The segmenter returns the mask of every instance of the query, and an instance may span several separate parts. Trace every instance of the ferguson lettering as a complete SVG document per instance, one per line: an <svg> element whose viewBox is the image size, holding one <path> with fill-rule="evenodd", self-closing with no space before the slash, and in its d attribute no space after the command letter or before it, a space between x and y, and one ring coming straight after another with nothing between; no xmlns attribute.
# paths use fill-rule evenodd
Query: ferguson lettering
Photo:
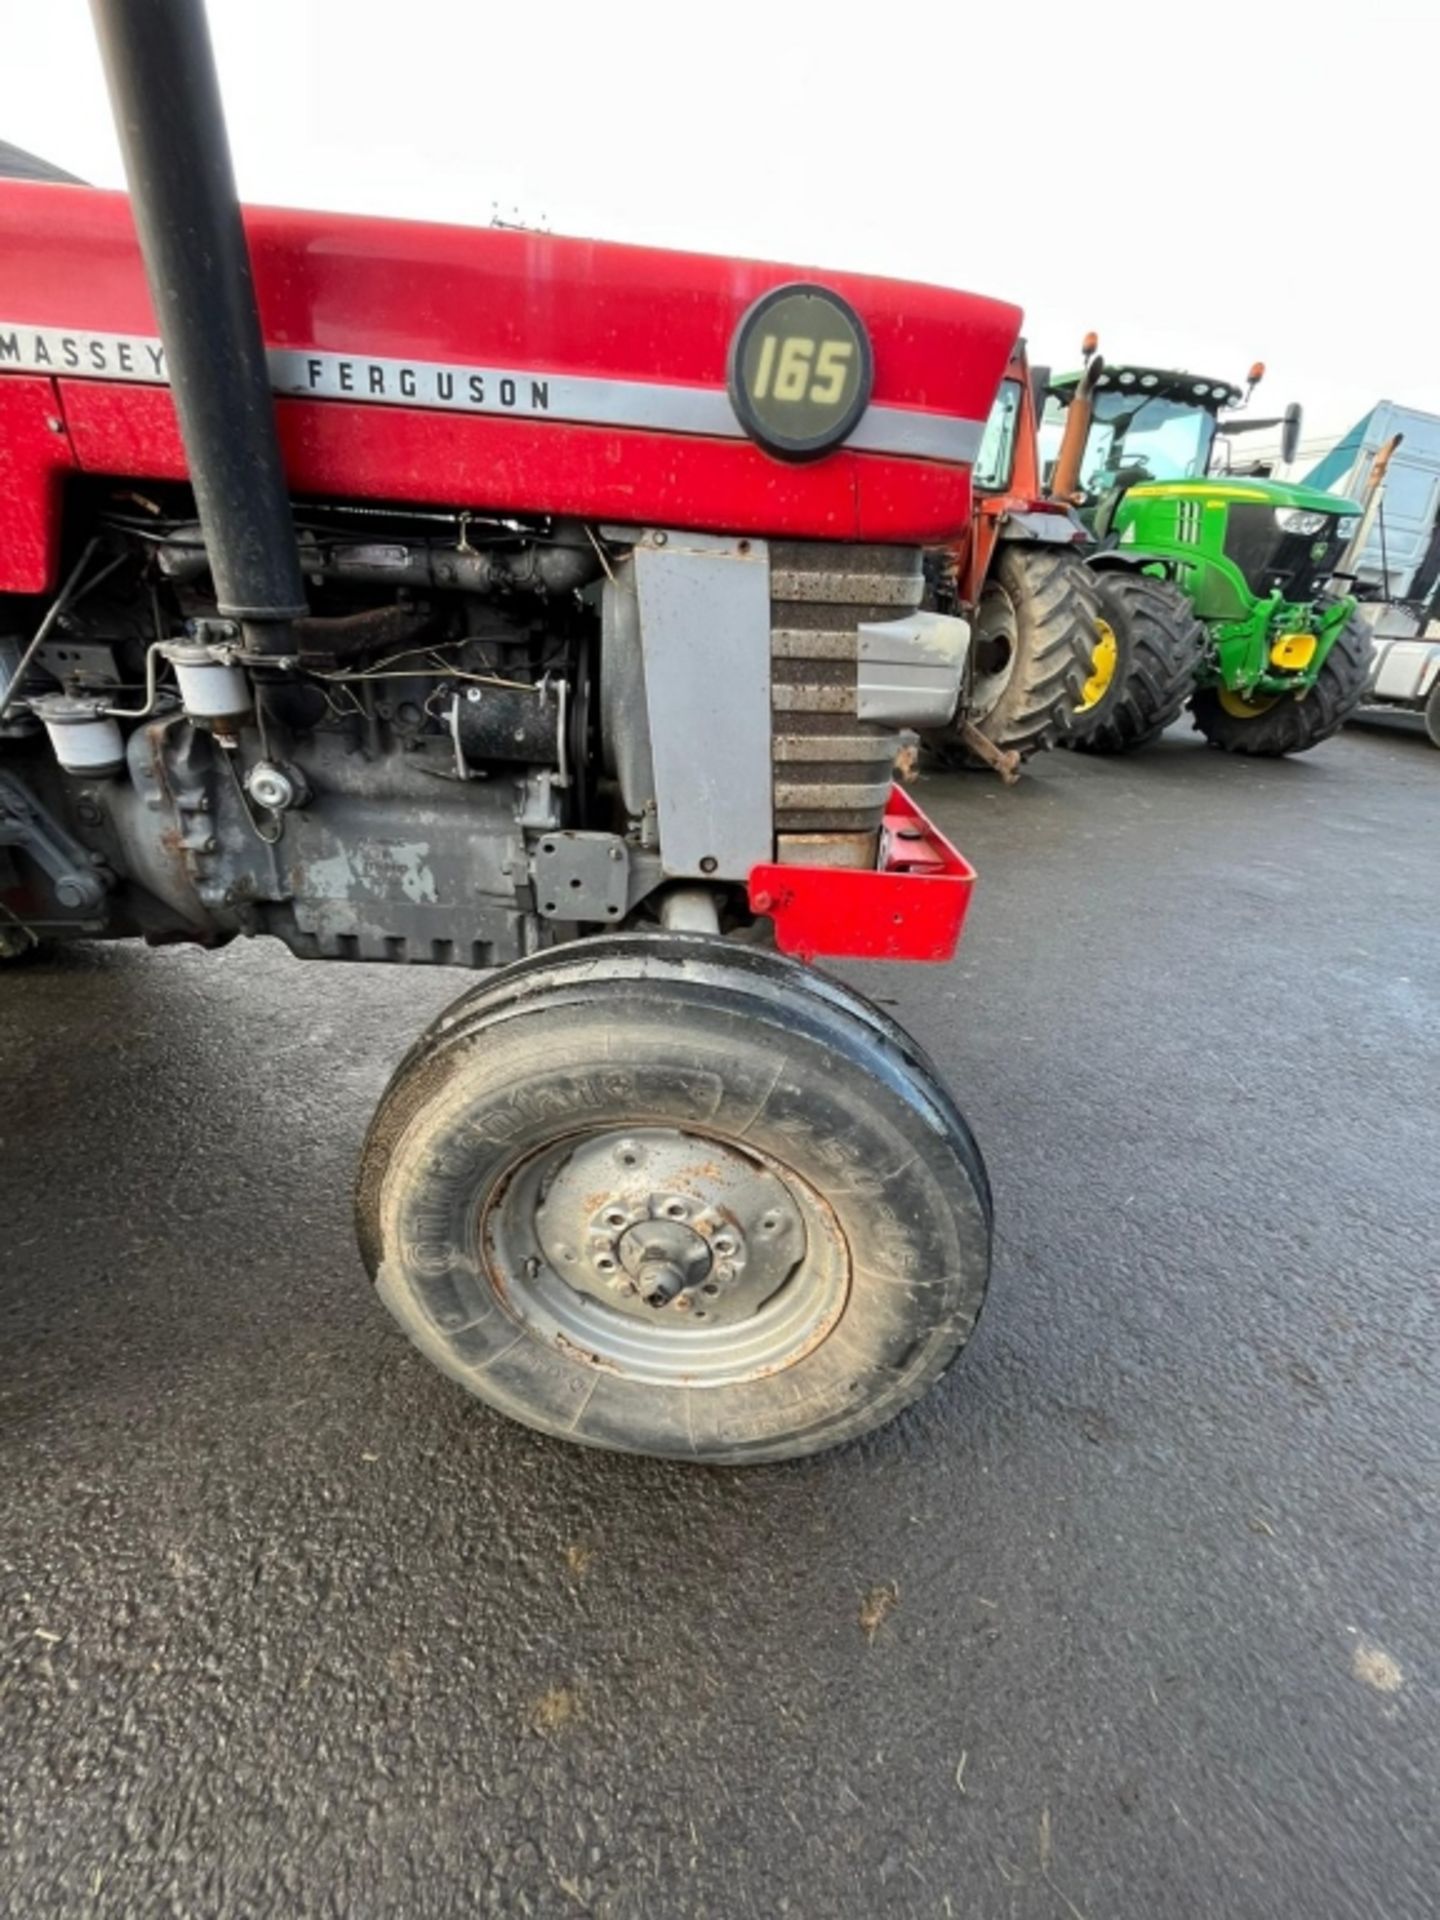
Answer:
<svg viewBox="0 0 1440 1920"><path fill-rule="evenodd" d="M320 398L352 398L375 402L473 412L490 412L543 417L552 414L552 378L463 367L274 349L269 354L274 390L283 395Z"/></svg>

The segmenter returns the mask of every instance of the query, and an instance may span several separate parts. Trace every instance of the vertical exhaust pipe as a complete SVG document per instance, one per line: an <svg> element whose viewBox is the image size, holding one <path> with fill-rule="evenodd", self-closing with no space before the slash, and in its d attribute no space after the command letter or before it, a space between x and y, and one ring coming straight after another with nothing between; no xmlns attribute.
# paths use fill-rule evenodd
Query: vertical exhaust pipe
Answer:
<svg viewBox="0 0 1440 1920"><path fill-rule="evenodd" d="M1086 352L1084 369L1073 393L1067 412L1062 437L1049 487L1050 496L1069 504L1077 499L1082 462L1094 408L1094 394L1105 365L1103 357L1091 347Z"/></svg>
<svg viewBox="0 0 1440 1920"><path fill-rule="evenodd" d="M217 74L202 0L91 0L144 263L221 614L241 623L248 653L279 654L289 651L289 623L307 610L251 271L224 124Z"/></svg>

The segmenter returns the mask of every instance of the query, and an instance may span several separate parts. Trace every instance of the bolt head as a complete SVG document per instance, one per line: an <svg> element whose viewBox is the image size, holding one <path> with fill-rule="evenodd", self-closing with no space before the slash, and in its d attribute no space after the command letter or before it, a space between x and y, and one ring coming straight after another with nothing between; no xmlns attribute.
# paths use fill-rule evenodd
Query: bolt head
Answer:
<svg viewBox="0 0 1440 1920"><path fill-rule="evenodd" d="M281 811L294 804L296 792L294 783L282 768L263 763L252 770L247 783L251 798L259 805L270 811Z"/></svg>

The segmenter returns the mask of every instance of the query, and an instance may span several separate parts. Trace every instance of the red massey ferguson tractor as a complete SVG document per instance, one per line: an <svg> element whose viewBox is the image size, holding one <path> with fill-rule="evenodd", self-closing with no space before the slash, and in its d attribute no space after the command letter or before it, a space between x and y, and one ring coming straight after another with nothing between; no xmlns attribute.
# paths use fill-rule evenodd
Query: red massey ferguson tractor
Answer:
<svg viewBox="0 0 1440 1920"><path fill-rule="evenodd" d="M95 0L131 196L21 179L0 183L0 915L11 956L79 937L204 944L269 933L303 958L457 966L485 974L410 1049L378 1107L358 1175L359 1241L381 1297L423 1353L475 1395L531 1426L590 1445L712 1462L800 1456L876 1427L936 1382L971 1333L987 1283L991 1200L976 1143L922 1050L866 999L807 964L826 955L938 961L952 954L973 875L890 778L901 730L945 727L966 672L967 622L922 608L922 553L968 526L973 458L1020 320L1013 307L951 291L544 236L237 208L202 9Z"/></svg>

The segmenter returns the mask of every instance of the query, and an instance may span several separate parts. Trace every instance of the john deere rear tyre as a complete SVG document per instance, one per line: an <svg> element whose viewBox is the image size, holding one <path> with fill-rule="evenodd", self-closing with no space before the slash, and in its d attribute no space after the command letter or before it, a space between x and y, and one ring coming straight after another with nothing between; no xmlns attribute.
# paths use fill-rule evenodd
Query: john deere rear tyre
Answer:
<svg viewBox="0 0 1440 1920"><path fill-rule="evenodd" d="M464 998L410 1050L383 1097L364 1150L356 1207L361 1247L382 1299L425 1355L479 1398L525 1424L581 1444L692 1461L737 1464L793 1458L841 1443L891 1419L939 1378L970 1334L985 1291L989 1263L990 1193L975 1141L921 1051L860 997L784 960L699 935L592 939L519 964Z"/></svg>
<svg viewBox="0 0 1440 1920"><path fill-rule="evenodd" d="M996 747L1025 757L1056 744L1068 727L1091 665L1096 603L1093 576L1076 554L1062 547L1008 543L1001 546L976 612L972 642L973 678L954 727L926 742L953 764L974 764L957 731L966 718Z"/></svg>
<svg viewBox="0 0 1440 1920"><path fill-rule="evenodd" d="M1366 625L1352 615L1334 641L1312 688L1300 699L1292 695L1258 696L1251 701L1222 688L1199 688L1190 703L1195 725L1211 746L1223 751L1275 758L1307 751L1336 734L1362 703L1371 669L1371 637Z"/></svg>
<svg viewBox="0 0 1440 1920"><path fill-rule="evenodd" d="M1104 572L1097 574L1099 633L1096 660L1103 661L1109 641L1115 659L1108 683L1098 686L1098 673L1091 681L1097 695L1075 714L1073 733L1062 743L1079 751L1111 755L1132 751L1153 742L1176 719L1192 692L1205 646L1205 630L1187 597L1169 581L1140 573Z"/></svg>

